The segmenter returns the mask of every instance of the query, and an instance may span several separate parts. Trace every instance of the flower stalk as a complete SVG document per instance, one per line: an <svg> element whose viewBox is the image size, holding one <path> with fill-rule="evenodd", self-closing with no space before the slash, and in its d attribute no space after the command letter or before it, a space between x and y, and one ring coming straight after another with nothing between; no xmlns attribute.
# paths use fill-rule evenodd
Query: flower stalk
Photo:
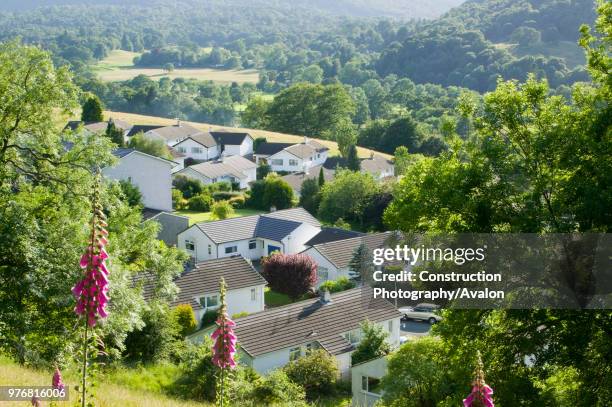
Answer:
<svg viewBox="0 0 612 407"><path fill-rule="evenodd" d="M464 407L494 407L494 403L492 398L493 390L485 381L483 364L480 351L477 351L477 365L475 373L475 378L472 384L472 391L463 402Z"/></svg>
<svg viewBox="0 0 612 407"><path fill-rule="evenodd" d="M225 390L227 377L226 370L236 368L235 358L237 337L234 333L235 322L230 319L227 314L226 293L226 284L223 277L220 282L220 306L216 323L218 328L212 333L211 337L214 341L212 363L220 369L219 382L217 386L217 398L216 396L217 405L223 407L225 404L227 394Z"/></svg>

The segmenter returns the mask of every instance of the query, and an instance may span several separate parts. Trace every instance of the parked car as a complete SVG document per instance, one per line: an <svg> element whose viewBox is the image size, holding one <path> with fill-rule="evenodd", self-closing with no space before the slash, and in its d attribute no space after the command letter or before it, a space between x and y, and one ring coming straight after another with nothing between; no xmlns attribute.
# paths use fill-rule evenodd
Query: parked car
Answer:
<svg viewBox="0 0 612 407"><path fill-rule="evenodd" d="M434 304L423 303L417 305L413 307L405 307L399 308L399 311L403 313L404 315L402 319L405 320L413 320L426 321L432 324L442 321L442 316L437 315L437 311L439 308L439 306Z"/></svg>

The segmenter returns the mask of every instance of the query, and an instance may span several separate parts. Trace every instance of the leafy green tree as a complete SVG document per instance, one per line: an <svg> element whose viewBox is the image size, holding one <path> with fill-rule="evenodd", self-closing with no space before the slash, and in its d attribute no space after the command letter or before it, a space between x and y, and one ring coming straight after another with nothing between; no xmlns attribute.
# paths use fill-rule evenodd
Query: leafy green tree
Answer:
<svg viewBox="0 0 612 407"><path fill-rule="evenodd" d="M353 365L357 364L388 355L391 350L390 346L387 340L388 336L388 332L381 326L366 320L361 323L362 338L356 349L351 355L352 363Z"/></svg>
<svg viewBox="0 0 612 407"><path fill-rule="evenodd" d="M124 196L128 204L133 207L142 207L143 203L142 196L137 186L126 180L120 180L119 183Z"/></svg>
<svg viewBox="0 0 612 407"><path fill-rule="evenodd" d="M514 30L511 36L511 40L516 43L524 47L535 45L541 41L541 33L537 30L531 27L527 27L521 26Z"/></svg>
<svg viewBox="0 0 612 407"><path fill-rule="evenodd" d="M173 72L175 67L174 68L174 64L170 63L167 63L163 65L162 69L168 74Z"/></svg>
<svg viewBox="0 0 612 407"><path fill-rule="evenodd" d="M318 178L318 185L321 189L325 183L325 180L323 167L321 167L319 171Z"/></svg>
<svg viewBox="0 0 612 407"><path fill-rule="evenodd" d="M342 85L320 85L301 83L284 90L277 95L267 111L269 119L268 129L281 132L316 137L322 136L326 130L334 129L343 121L350 121L354 113L355 106L350 96Z"/></svg>
<svg viewBox="0 0 612 407"><path fill-rule="evenodd" d="M194 196L198 195L204 191L204 185L199 180L182 175L176 175L173 179L173 186L181 192L184 198L189 199Z"/></svg>
<svg viewBox="0 0 612 407"><path fill-rule="evenodd" d="M355 145L357 140L357 135L355 127L349 120L343 120L337 124L334 128L323 131L323 139L336 140L340 154L345 159L348 157L350 146Z"/></svg>
<svg viewBox="0 0 612 407"><path fill-rule="evenodd" d="M211 208L211 216L215 219L221 220L226 219L230 217L234 214L234 209L230 203L226 200L222 200L214 203Z"/></svg>
<svg viewBox="0 0 612 407"><path fill-rule="evenodd" d="M331 293L339 292L354 288L356 285L355 281L350 280L346 277L341 277L336 280L328 280L322 283L319 287L319 292L327 291Z"/></svg>
<svg viewBox="0 0 612 407"><path fill-rule="evenodd" d="M361 162L358 156L357 147L353 144L348 147L348 148L346 164L348 169L352 171L360 171L361 169Z"/></svg>
<svg viewBox="0 0 612 407"><path fill-rule="evenodd" d="M173 188L172 189L171 193L172 197L173 209L178 210L183 209L183 207L186 203L182 193L180 190Z"/></svg>
<svg viewBox="0 0 612 407"><path fill-rule="evenodd" d="M305 209L312 214L316 214L318 210L320 199L320 188L316 179L307 179L302 182L299 205Z"/></svg>
<svg viewBox="0 0 612 407"><path fill-rule="evenodd" d="M109 139L119 147L123 147L124 143L124 131L116 127L114 123L111 118L108 123L105 134Z"/></svg>
<svg viewBox="0 0 612 407"><path fill-rule="evenodd" d="M102 104L99 98L95 95L90 95L82 106L81 121L86 122L100 122L104 120L103 115L103 109Z"/></svg>
<svg viewBox="0 0 612 407"><path fill-rule="evenodd" d="M394 165L395 175L398 176L405 174L407 170L411 163L411 159L408 150L405 146L401 146L396 149L394 155Z"/></svg>
<svg viewBox="0 0 612 407"><path fill-rule="evenodd" d="M261 378L256 384L253 390L247 396L242 398L242 402L248 402L254 400L261 405L281 405L291 407L306 407L304 389L298 384L291 381L283 370L274 370Z"/></svg>
<svg viewBox="0 0 612 407"><path fill-rule="evenodd" d="M321 219L328 222L333 223L339 218L363 223L363 211L369 201L378 192L378 185L371 175L345 170L341 170L337 172L334 180L325 184L321 191L321 201L318 214Z"/></svg>
<svg viewBox="0 0 612 407"><path fill-rule="evenodd" d="M133 136L132 136L128 144L129 147L148 154L165 159L172 160L172 157L164 141L155 139L150 139L145 137L143 133L139 133Z"/></svg>
<svg viewBox="0 0 612 407"><path fill-rule="evenodd" d="M183 337L190 334L197 328L197 324L192 306L188 304L180 304L175 307L173 311L176 322L179 328L179 334Z"/></svg>
<svg viewBox="0 0 612 407"><path fill-rule="evenodd" d="M349 270L357 276L357 278L366 279L370 277L373 271L373 265L372 260L373 256L371 251L370 251L365 243L361 243L355 250L349 263Z"/></svg>
<svg viewBox="0 0 612 407"><path fill-rule="evenodd" d="M334 389L338 374L338 370L335 359L326 351L322 349L312 350L309 354L287 364L284 369L290 380L304 388L307 400L314 400L318 398L322 395L331 394Z"/></svg>
<svg viewBox="0 0 612 407"><path fill-rule="evenodd" d="M211 211L211 209L215 203L211 195L207 193L202 193L192 196L188 201L188 207L190 211L206 212Z"/></svg>
<svg viewBox="0 0 612 407"><path fill-rule="evenodd" d="M264 179L272 170L271 166L268 164L262 162L257 168L256 171L256 177L259 181L260 180Z"/></svg>
<svg viewBox="0 0 612 407"><path fill-rule="evenodd" d="M262 203L263 201L264 208L269 210L271 207L275 207L277 210L291 208L294 204L294 197L293 190L289 184L280 177L274 174L269 174L264 181L263 196Z"/></svg>
<svg viewBox="0 0 612 407"><path fill-rule="evenodd" d="M240 116L242 126L254 129L266 129L269 125L268 110L273 103L261 97L254 97L249 100L245 109ZM254 149L256 149L256 143L254 143Z"/></svg>

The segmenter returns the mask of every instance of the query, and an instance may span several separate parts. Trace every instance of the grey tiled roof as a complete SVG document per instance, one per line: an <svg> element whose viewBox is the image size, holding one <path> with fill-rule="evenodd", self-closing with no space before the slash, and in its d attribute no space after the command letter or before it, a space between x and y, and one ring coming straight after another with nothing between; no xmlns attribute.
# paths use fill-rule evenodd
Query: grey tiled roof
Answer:
<svg viewBox="0 0 612 407"><path fill-rule="evenodd" d="M385 172L389 172L393 173L394 169L394 165L392 161L378 155L374 155L373 157L366 159L361 160L360 164L362 171L372 174L379 174Z"/></svg>
<svg viewBox="0 0 612 407"><path fill-rule="evenodd" d="M192 126L186 124L174 125L156 128L151 131L167 140L172 140L185 138L202 134L204 134L202 131Z"/></svg>
<svg viewBox="0 0 612 407"><path fill-rule="evenodd" d="M217 145L215 140L210 133L198 132L191 135L177 143L172 146L176 147L186 140L190 139L203 146L207 148L213 147Z"/></svg>
<svg viewBox="0 0 612 407"><path fill-rule="evenodd" d="M288 183L297 193L301 192L302 185L305 180L310 179L318 179L319 174L320 170L323 166L321 165L312 167L307 174L303 172L294 173L283 176L282 179ZM324 167L323 172L325 181L331 181L334 177L335 171L325 168Z"/></svg>
<svg viewBox="0 0 612 407"><path fill-rule="evenodd" d="M268 238L272 240L279 241L298 227L302 223L306 223L316 227L320 227L320 223L305 210L302 208L293 208L291 209L281 210L262 215L255 215L228 219L210 222L200 222L195 225L216 244L253 238L257 237Z"/></svg>
<svg viewBox="0 0 612 407"><path fill-rule="evenodd" d="M317 298L311 299L280 307L270 309L237 319L235 331L238 338L238 344L249 354L254 357L271 352L313 342L319 342L325 350L333 354L339 354L353 349L341 335L360 327L361 322L367 319L373 322L381 322L392 319L400 318L402 314L388 301L380 298L374 300L371 287L366 286L332 294L330 303L324 304Z"/></svg>
<svg viewBox="0 0 612 407"><path fill-rule="evenodd" d="M219 287L220 279L224 277L228 291L255 286L266 285L266 281L247 260L240 256L234 256L211 260L198 263L194 269L183 274L174 281L179 289L178 297L170 304L174 306L181 304L191 304L194 309L202 309L201 305L193 299L206 294L219 292Z"/></svg>
<svg viewBox="0 0 612 407"><path fill-rule="evenodd" d="M210 132L210 133L219 144L228 145L239 145L243 142L246 137L251 137L249 133L231 132L220 131Z"/></svg>
<svg viewBox="0 0 612 407"><path fill-rule="evenodd" d="M132 148L117 148L112 151L112 153L113 155L118 158L122 158L136 150Z"/></svg>
<svg viewBox="0 0 612 407"><path fill-rule="evenodd" d="M275 154L284 149L293 145L293 143L271 143L265 142L259 144L255 150L255 154L262 155L271 155Z"/></svg>
<svg viewBox="0 0 612 407"><path fill-rule="evenodd" d="M225 158L221 161L211 161L193 165L180 171L184 171L189 168L210 179L226 176L231 176L240 179L248 178L244 171L251 169L256 169L256 164L253 162L241 156L232 156Z"/></svg>
<svg viewBox="0 0 612 407"><path fill-rule="evenodd" d="M363 243L371 250L384 246L385 242L392 234L392 232L386 232L382 233L378 233L368 234L358 237L313 245L313 247L327 259L338 268L344 268L348 266L353 256L355 250Z"/></svg>
<svg viewBox="0 0 612 407"><path fill-rule="evenodd" d="M145 133L151 130L152 130L164 127L165 126L159 125L133 125L127 135L128 138L133 136L140 132Z"/></svg>
<svg viewBox="0 0 612 407"><path fill-rule="evenodd" d="M363 233L339 228L329 227L324 227L318 234L305 243L306 246L312 246L316 245L335 241L348 239L357 237L365 235Z"/></svg>

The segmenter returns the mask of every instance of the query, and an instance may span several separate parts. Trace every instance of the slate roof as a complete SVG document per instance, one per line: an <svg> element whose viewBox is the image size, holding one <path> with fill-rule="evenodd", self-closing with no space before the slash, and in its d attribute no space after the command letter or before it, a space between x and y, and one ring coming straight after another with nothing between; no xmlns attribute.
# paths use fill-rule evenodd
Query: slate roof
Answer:
<svg viewBox="0 0 612 407"><path fill-rule="evenodd" d="M153 130L164 127L165 126L159 125L133 125L127 135L127 137L131 137L135 135L140 132L145 133L151 130Z"/></svg>
<svg viewBox="0 0 612 407"><path fill-rule="evenodd" d="M303 182L308 179L318 179L319 173L323 165L319 165L313 167L309 170L307 175L305 172L301 172L289 174L282 177L281 178L289 184L292 188L295 191L299 194L301 190ZM334 177L335 171L325 168L324 167L323 172L325 181L331 181Z"/></svg>
<svg viewBox="0 0 612 407"><path fill-rule="evenodd" d="M148 208L147 209L146 207L142 209L142 216L143 220L148 220L164 212L164 211L156 209Z"/></svg>
<svg viewBox="0 0 612 407"><path fill-rule="evenodd" d="M179 145L186 140L190 139L203 146L207 148L213 147L217 145L216 140L212 137L210 133L200 132L191 135L173 145L174 148Z"/></svg>
<svg viewBox="0 0 612 407"><path fill-rule="evenodd" d="M247 260L238 255L224 258L209 260L198 263L194 269L184 273L175 280L175 283L179 289L178 297L170 304L174 306L181 304L191 304L194 310L202 309L201 305L194 298L205 294L218 292L220 279L224 277L228 291L255 286L266 285L267 281L263 278Z"/></svg>
<svg viewBox="0 0 612 407"><path fill-rule="evenodd" d="M336 355L352 350L350 343L343 338L343 334L360 327L361 322L366 319L376 323L399 318L403 315L388 301L380 298L374 299L370 287L365 285L361 287L337 293L331 294L331 302L324 304L319 298L311 299L280 307L268 309L236 320L235 332L239 340L239 344L249 355L256 357L264 354L313 342L317 342L330 353Z"/></svg>
<svg viewBox="0 0 612 407"><path fill-rule="evenodd" d="M210 179L226 176L231 176L239 179L243 179L247 177L244 171L251 169L255 169L257 167L255 163L241 156L232 156L224 158L222 161L211 161L193 165L182 170L181 171L183 172L189 168Z"/></svg>
<svg viewBox="0 0 612 407"><path fill-rule="evenodd" d="M253 137L248 133L242 132L234 132L216 131L214 132L210 132L211 136L215 139L218 144L229 145L239 145L243 142L246 137Z"/></svg>
<svg viewBox="0 0 612 407"><path fill-rule="evenodd" d="M344 268L348 266L353 256L355 250L364 242L370 251L371 250L384 246L385 242L392 234L392 232L385 232L379 233L366 234L362 236L313 245L311 246L338 268Z"/></svg>
<svg viewBox="0 0 612 407"><path fill-rule="evenodd" d="M198 136L202 142L210 143L211 141L213 146L217 144L212 137L208 133L207 136L201 136L207 134L192 126L186 124L174 125L156 128L151 131L156 134L169 141L191 137Z"/></svg>
<svg viewBox="0 0 612 407"><path fill-rule="evenodd" d="M290 146L294 145L294 143L269 143L265 142L259 144L256 149L254 153L258 155L272 155L277 153L281 151Z"/></svg>
<svg viewBox="0 0 612 407"><path fill-rule="evenodd" d="M309 140L299 143L262 143L257 147L256 154L271 156L281 151L285 150L299 158L307 158L318 152L329 150L325 145L313 140Z"/></svg>
<svg viewBox="0 0 612 407"><path fill-rule="evenodd" d="M126 156L135 151L135 149L131 148L121 148L121 147L113 150L112 153L115 157L120 158L122 158Z"/></svg>
<svg viewBox="0 0 612 407"><path fill-rule="evenodd" d="M394 165L392 161L383 157L378 155L374 155L373 157L367 159L363 159L360 163L362 171L372 174L380 174L384 172L389 172L393 173L394 169Z"/></svg>
<svg viewBox="0 0 612 407"><path fill-rule="evenodd" d="M320 223L305 210L302 208L293 208L291 209L281 210L262 215L254 215L209 222L205 222L197 223L196 226L214 242L218 244L223 243L259 237L266 238L277 241L281 240L298 227L302 223L306 223L316 227L320 227Z"/></svg>
<svg viewBox="0 0 612 407"><path fill-rule="evenodd" d="M312 246L320 244L342 240L349 239L365 235L364 233L338 228L328 227L324 227L318 234L305 243L306 246Z"/></svg>
<svg viewBox="0 0 612 407"><path fill-rule="evenodd" d="M69 129L73 131L77 130L82 124L83 128L94 133L105 132L108 125L108 121L94 122L69 121L63 130ZM126 121L114 119L110 118L114 123L116 127L124 131L132 128L132 125Z"/></svg>

